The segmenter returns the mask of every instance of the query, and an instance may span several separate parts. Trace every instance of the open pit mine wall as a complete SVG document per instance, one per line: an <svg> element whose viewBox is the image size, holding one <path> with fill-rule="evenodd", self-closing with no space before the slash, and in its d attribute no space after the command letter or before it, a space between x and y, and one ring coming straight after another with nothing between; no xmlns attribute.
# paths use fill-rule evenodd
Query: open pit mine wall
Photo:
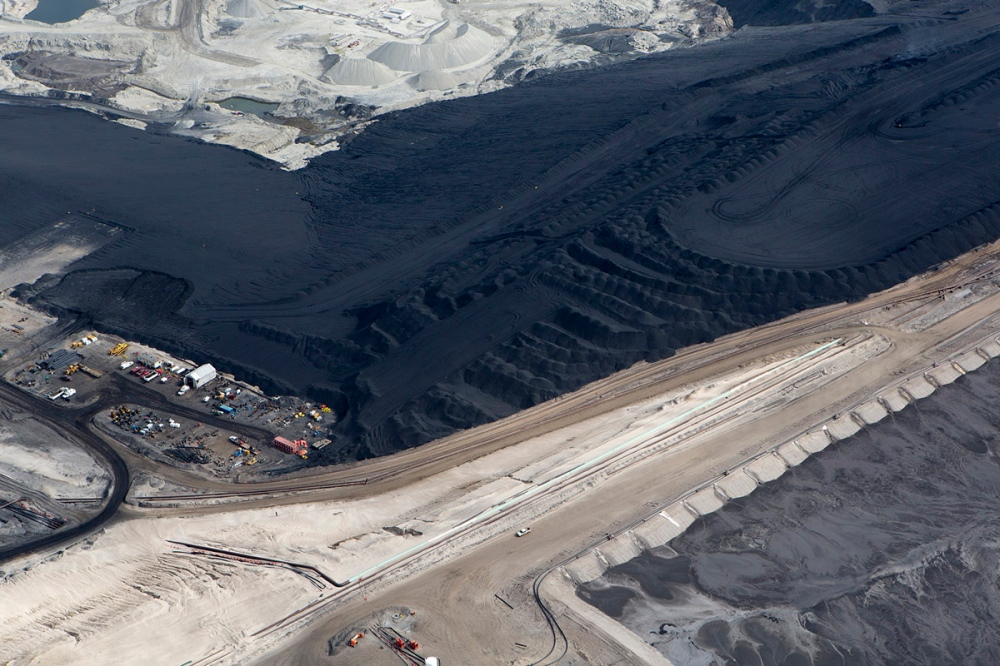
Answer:
<svg viewBox="0 0 1000 666"><path fill-rule="evenodd" d="M1000 356L1000 338L992 338L973 349L959 353L920 372L793 439L776 446L729 470L710 482L687 493L661 510L585 553L563 567L563 572L578 585L600 578L608 568L622 564L649 550L663 546L682 534L699 518L717 511L728 501L749 495L762 484L778 478L787 471L836 442L853 436L864 427L877 423L892 413L898 412L916 401L930 396L937 388L952 383L962 375L980 368L989 360Z"/></svg>

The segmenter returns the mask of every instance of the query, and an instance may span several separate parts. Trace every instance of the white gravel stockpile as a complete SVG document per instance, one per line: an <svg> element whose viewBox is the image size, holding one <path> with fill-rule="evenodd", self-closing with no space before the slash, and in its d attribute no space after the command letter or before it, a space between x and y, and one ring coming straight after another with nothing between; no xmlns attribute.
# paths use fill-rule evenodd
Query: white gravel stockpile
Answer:
<svg viewBox="0 0 1000 666"><path fill-rule="evenodd" d="M336 84L354 86L375 87L389 83L395 80L397 75L393 73L390 69L381 63L365 58L344 58L331 67L324 75L324 79Z"/></svg>
<svg viewBox="0 0 1000 666"><path fill-rule="evenodd" d="M464 23L456 25L451 22L446 22L437 29L422 43L411 43L399 41L390 41L379 47L369 54L368 58L381 63L394 70L406 72L419 72L450 69L468 66L485 57L492 52L496 44L495 40L482 30Z"/></svg>

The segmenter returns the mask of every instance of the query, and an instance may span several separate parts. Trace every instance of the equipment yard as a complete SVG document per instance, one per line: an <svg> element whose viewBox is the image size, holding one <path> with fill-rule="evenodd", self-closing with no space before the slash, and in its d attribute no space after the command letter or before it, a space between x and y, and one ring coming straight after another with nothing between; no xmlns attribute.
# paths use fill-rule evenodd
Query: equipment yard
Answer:
<svg viewBox="0 0 1000 666"><path fill-rule="evenodd" d="M85 361L101 368L107 392L131 397L77 412L121 452L137 479L133 495L102 531L63 547L57 558L42 550L7 563L0 635L14 663L99 663L113 650L119 661L149 660L147 634L158 634L156 663L382 663L438 656L446 663L563 663L664 662L641 641L575 598L572 585L599 576L604 568L669 541L694 521L820 450L1000 355L1000 243L858 303L827 307L685 350L673 359L635 367L504 420L406 452L341 468L233 486L236 459L251 454L265 467L276 458L296 459L269 445L266 427L290 428L310 418L257 394L236 415L221 414L198 397L235 393L236 381L226 378L181 396L115 368L121 357L107 355L122 343L102 335ZM57 405L32 387L25 387L44 409L71 412L73 403ZM127 627L106 619L128 615ZM212 631L204 631L203 617L212 617ZM72 598L62 592L73 581Z"/></svg>
<svg viewBox="0 0 1000 666"><path fill-rule="evenodd" d="M97 426L136 452L159 462L177 466L189 470L196 470L202 466L207 466L215 477L230 477L242 465L250 467L260 464L264 467L278 456L268 457L236 434L184 418L164 415L131 404L113 407L95 420Z"/></svg>
<svg viewBox="0 0 1000 666"><path fill-rule="evenodd" d="M199 380L200 367L140 344L126 342L117 337L87 332L34 350L34 360L24 364L22 352L11 355L23 359L5 375L10 383L65 409L105 405L102 416L93 421L98 428L140 455L199 474L240 480L300 468L310 451L327 445L325 426L335 421L330 408L291 398L263 396L256 388L225 375L218 375L209 364ZM27 325L40 332L55 322L14 303L10 311L25 315L18 319L23 331ZM275 436L306 442L304 455L284 455L271 445ZM112 396L137 394L153 405L165 406L170 402L178 403L179 409L151 410L148 406L131 403L111 405Z"/></svg>

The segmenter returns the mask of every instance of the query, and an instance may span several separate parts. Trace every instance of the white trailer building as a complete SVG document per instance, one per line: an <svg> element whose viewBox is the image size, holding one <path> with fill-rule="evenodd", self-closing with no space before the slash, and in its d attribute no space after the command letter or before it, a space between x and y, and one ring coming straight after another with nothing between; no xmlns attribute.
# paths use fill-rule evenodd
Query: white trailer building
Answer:
<svg viewBox="0 0 1000 666"><path fill-rule="evenodd" d="M200 388L213 380L217 377L216 369L210 364L204 364L187 374L186 380L189 385L196 389Z"/></svg>

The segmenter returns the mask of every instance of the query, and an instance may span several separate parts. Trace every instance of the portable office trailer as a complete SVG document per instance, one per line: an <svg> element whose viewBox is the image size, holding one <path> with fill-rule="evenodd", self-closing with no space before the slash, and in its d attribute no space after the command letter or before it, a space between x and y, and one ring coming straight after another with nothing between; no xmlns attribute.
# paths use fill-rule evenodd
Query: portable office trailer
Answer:
<svg viewBox="0 0 1000 666"><path fill-rule="evenodd" d="M200 388L213 380L217 377L216 369L210 364L205 364L188 373L186 379L189 385L196 389Z"/></svg>

